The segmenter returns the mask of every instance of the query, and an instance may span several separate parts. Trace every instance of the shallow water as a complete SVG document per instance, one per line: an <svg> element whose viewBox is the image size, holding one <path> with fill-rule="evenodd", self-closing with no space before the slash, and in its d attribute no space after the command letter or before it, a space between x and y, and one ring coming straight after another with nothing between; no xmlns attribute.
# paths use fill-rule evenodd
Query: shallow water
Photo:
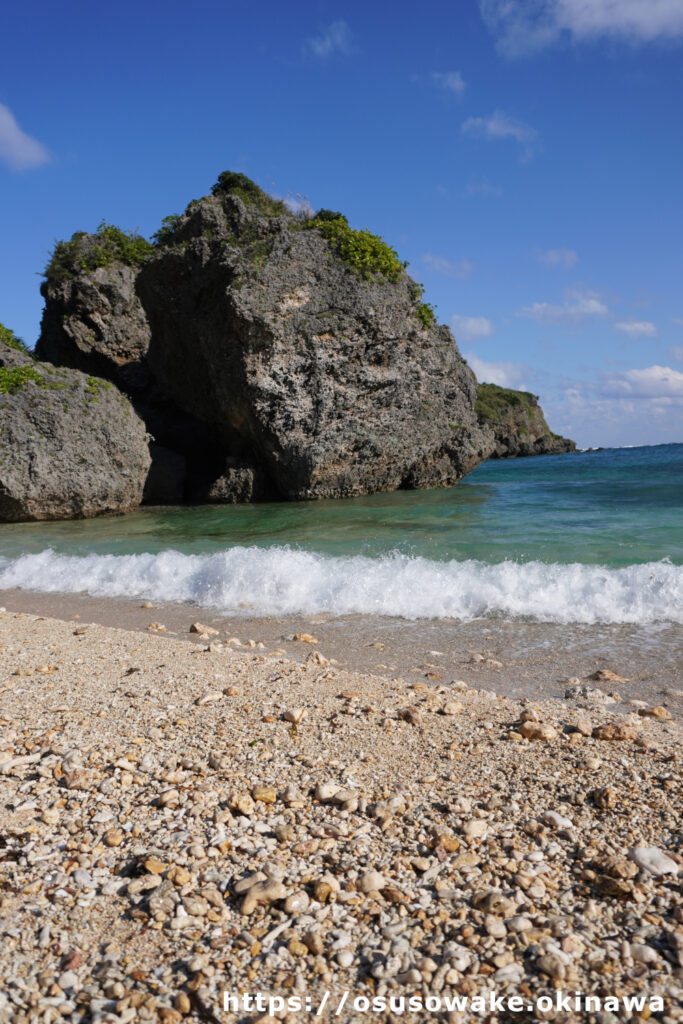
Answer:
<svg viewBox="0 0 683 1024"><path fill-rule="evenodd" d="M483 463L457 487L446 490L400 492L339 501L189 508L146 508L125 517L64 523L6 524L0 527L0 586L194 603L229 613L257 615L367 613L408 618L524 618L548 622L619 623L683 622L683 445L664 445Z"/></svg>

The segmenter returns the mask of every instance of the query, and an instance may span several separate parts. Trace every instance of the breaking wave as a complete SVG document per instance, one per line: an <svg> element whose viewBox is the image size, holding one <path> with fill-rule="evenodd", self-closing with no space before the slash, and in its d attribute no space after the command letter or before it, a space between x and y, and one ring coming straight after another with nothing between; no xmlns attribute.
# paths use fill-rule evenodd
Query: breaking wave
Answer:
<svg viewBox="0 0 683 1024"><path fill-rule="evenodd" d="M48 550L11 559L0 558L0 588L18 588L46 592L86 593L96 597L136 598L196 605L228 614L271 615L326 613L337 615L355 613L422 619L454 618L464 620L490 616L531 618L538 621L568 623L649 623L657 621L683 622L683 568L666 560L617 568L591 565L504 561L496 565L474 560L440 562L396 553L380 557L355 556L333 557L286 547L235 547L213 554L185 554L171 550L153 554L71 556Z"/></svg>

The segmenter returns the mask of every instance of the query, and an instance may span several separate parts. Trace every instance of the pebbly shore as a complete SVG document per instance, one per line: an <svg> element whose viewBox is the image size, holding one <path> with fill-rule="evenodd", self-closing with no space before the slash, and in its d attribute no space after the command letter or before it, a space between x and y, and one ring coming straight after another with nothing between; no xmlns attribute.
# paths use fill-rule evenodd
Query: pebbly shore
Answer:
<svg viewBox="0 0 683 1024"><path fill-rule="evenodd" d="M285 649L198 623L191 639L170 637L152 609L146 634L10 612L0 615L0 1021L120 1024L136 1021L304 1021L306 1013L222 1011L223 992L320 999L330 993L330 1018L344 991L373 999L391 995L520 997L530 1005L561 990L619 999L642 994L662 1002L652 1017L667 1024L683 1021L683 957L681 729L666 706L608 695L625 681L606 667L582 679L568 674L563 700L514 698L424 669L421 679L347 671L336 664L313 633L297 633ZM344 1008L338 1020L469 1021L469 1012L360 1015ZM609 1022L629 1019L623 1012L537 1011L538 1018Z"/></svg>

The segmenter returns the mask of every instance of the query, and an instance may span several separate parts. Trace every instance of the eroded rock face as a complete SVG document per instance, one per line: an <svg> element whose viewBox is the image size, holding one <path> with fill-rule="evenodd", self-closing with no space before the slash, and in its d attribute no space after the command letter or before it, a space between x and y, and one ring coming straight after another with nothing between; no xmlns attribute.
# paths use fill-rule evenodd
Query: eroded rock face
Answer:
<svg viewBox="0 0 683 1024"><path fill-rule="evenodd" d="M229 451L240 445L264 470L279 496L291 499L335 497L408 487L451 486L480 461L490 446L490 434L478 424L474 409L476 383L446 326L424 326L416 314L420 295L404 271L394 280L364 278L344 262L323 235L284 212L269 215L233 194L218 194L191 204L165 245L140 270L136 284L152 333L146 361L156 382L182 409L212 426Z"/></svg>
<svg viewBox="0 0 683 1024"><path fill-rule="evenodd" d="M531 393L504 388L494 384L478 384L476 408L480 424L494 432L493 448L488 458L503 458L572 452L576 450L575 442L555 434L549 428L537 397Z"/></svg>
<svg viewBox="0 0 683 1024"><path fill-rule="evenodd" d="M135 413L129 401L110 383L73 370L36 362L27 357L27 361L14 371L14 377L3 377L3 391L0 395L0 521L22 521L78 518L131 511L140 504L150 461L145 426Z"/></svg>
<svg viewBox="0 0 683 1024"><path fill-rule="evenodd" d="M353 266L320 226L310 227L243 178L240 189L216 187L213 194L189 205L183 217L172 219L134 266L125 264L125 252L107 250L107 265L92 262L112 238L77 233L68 244L61 242L42 289L46 302L37 355L109 379L128 394L153 439L153 467L144 496L147 502L323 498L390 490L453 485L490 453L494 434L475 415L476 382L447 327L435 325L420 303L420 290L397 262L395 275Z"/></svg>
<svg viewBox="0 0 683 1024"><path fill-rule="evenodd" d="M44 281L40 289L46 301L41 326L41 334L36 347L36 357L59 365L72 367L111 380L128 391L140 392L150 385L145 359L151 335L144 311L135 290L137 268L116 261L110 265L83 270L67 280ZM84 236L86 244L90 236Z"/></svg>

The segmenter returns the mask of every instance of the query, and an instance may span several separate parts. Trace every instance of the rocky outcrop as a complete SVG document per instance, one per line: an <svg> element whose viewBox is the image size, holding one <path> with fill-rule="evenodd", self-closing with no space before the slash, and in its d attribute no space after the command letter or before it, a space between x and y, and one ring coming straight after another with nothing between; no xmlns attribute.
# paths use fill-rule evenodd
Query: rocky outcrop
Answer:
<svg viewBox="0 0 683 1024"><path fill-rule="evenodd" d="M0 521L11 522L88 517L130 511L139 505L150 463L145 427L126 398L108 382L73 370L37 362L25 354L22 363L0 368Z"/></svg>
<svg viewBox="0 0 683 1024"><path fill-rule="evenodd" d="M476 410L481 425L492 430L494 436L493 448L488 458L503 458L571 452L576 450L575 442L555 434L549 429L537 396L527 392L511 390L494 384L478 384Z"/></svg>
<svg viewBox="0 0 683 1024"><path fill-rule="evenodd" d="M41 292L46 299L36 354L39 359L104 377L128 391L140 392L149 387L150 381L145 361L150 339L150 331L140 301L135 292L136 268L117 262L101 267L78 269L74 277L42 283ZM83 236L88 240L97 236Z"/></svg>
<svg viewBox="0 0 683 1024"><path fill-rule="evenodd" d="M351 230L343 217L323 211L309 222L296 216L241 175L222 174L211 195L190 204L182 216L168 220L153 247L126 263L133 237L119 232L112 249L98 236L76 235L56 251L43 290L46 302L38 354L109 378L127 391L156 443L154 465L144 500L172 501L179 492L192 501L241 501L267 497L294 499L336 497L380 491L453 485L484 458L491 447L491 432L479 423L475 412L476 382L447 327L439 325L394 252L376 236Z"/></svg>
<svg viewBox="0 0 683 1024"><path fill-rule="evenodd" d="M275 493L289 499L334 497L407 487L430 487L452 485L482 459L487 442L474 414L475 381L447 328L420 320L420 291L401 266L385 259L387 247L363 250L363 242L338 220L339 228L369 259L369 267L354 265L348 251L340 248L322 220L306 224L259 192L228 186L190 206L158 251L139 271L137 288L152 331L147 361L155 380L185 411L211 425L226 446L261 467Z"/></svg>

